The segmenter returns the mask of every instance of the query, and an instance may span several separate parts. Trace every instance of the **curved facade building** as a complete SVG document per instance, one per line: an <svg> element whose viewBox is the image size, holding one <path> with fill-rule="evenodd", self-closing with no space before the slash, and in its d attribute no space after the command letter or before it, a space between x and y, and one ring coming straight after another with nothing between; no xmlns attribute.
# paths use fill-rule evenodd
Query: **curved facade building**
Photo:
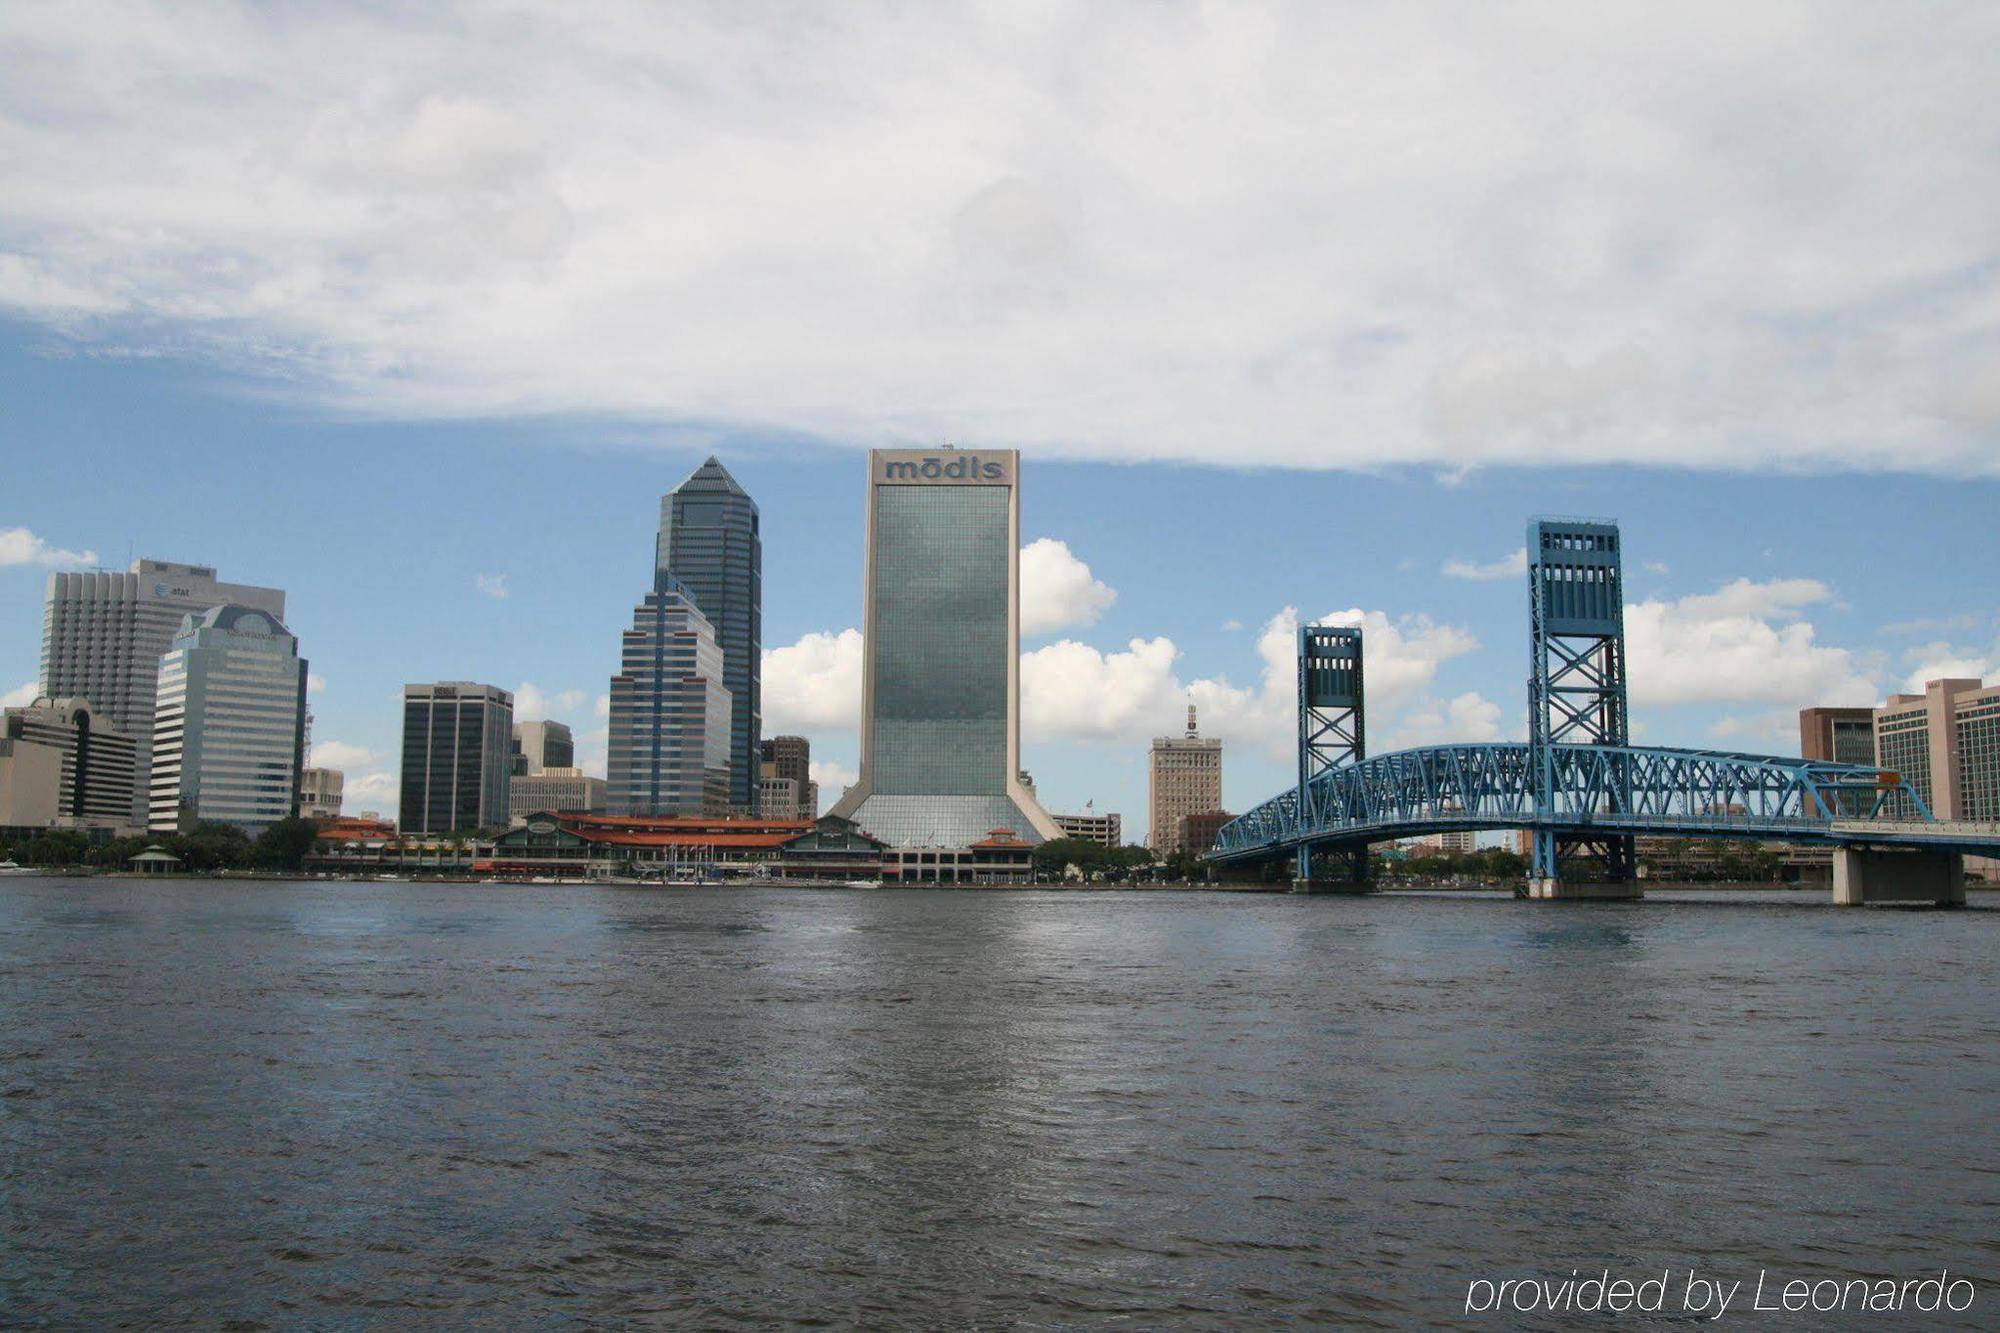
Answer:
<svg viewBox="0 0 2000 1333"><path fill-rule="evenodd" d="M1019 463L1016 451L932 451L870 451L864 602L864 675L860 778L831 811L896 847L967 848L1001 828L1035 844L1061 834L1019 777Z"/></svg>
<svg viewBox="0 0 2000 1333"><path fill-rule="evenodd" d="M294 814L303 755L307 663L298 654L297 640L274 614L251 607L229 603L186 618L159 666L150 795L150 828L157 832L183 831L204 820L232 824L252 833Z"/></svg>

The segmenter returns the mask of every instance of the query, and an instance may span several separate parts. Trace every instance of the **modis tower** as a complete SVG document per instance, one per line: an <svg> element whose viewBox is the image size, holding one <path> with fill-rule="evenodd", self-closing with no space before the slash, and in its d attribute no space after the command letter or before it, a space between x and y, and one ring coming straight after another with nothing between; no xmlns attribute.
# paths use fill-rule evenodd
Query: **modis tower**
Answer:
<svg viewBox="0 0 2000 1333"><path fill-rule="evenodd" d="M965 848L1004 827L1031 844L1061 835L1019 778L1019 459L1016 451L943 449L879 450L869 453L860 778L832 811L897 847Z"/></svg>

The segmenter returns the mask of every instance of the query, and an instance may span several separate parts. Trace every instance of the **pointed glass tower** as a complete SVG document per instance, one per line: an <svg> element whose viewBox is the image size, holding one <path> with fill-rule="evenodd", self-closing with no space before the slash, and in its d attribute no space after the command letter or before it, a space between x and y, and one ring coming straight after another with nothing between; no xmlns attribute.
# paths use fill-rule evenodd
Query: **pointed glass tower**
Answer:
<svg viewBox="0 0 2000 1333"><path fill-rule="evenodd" d="M758 507L715 457L710 457L662 500L655 569L671 574L711 624L723 656L723 682L732 698L730 805L738 813L754 813L758 788L761 721L761 542Z"/></svg>

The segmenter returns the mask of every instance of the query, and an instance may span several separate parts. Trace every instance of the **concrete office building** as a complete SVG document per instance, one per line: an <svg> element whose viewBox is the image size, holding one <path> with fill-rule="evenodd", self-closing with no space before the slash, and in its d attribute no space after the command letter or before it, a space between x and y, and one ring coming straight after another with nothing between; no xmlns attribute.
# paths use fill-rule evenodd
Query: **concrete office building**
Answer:
<svg viewBox="0 0 2000 1333"><path fill-rule="evenodd" d="M575 749L572 730L564 723L544 720L515 722L512 729L512 773L516 776L528 776L538 774L548 769L569 769L574 767Z"/></svg>
<svg viewBox="0 0 2000 1333"><path fill-rule="evenodd" d="M1184 736L1154 738L1149 761L1149 846L1161 859L1183 851L1183 820L1189 815L1218 811L1222 808L1221 785L1222 746L1220 740L1203 738L1198 733L1196 707L1190 704Z"/></svg>
<svg viewBox="0 0 2000 1333"><path fill-rule="evenodd" d="M31 836L54 825L57 821L63 764L61 753L49 746L0 736L0 830L15 831Z"/></svg>
<svg viewBox="0 0 2000 1333"><path fill-rule="evenodd" d="M229 603L257 610L283 621L286 597L282 590L219 582L213 568L140 558L124 573L105 571L51 574L47 582L40 687L42 697L87 699L96 707L95 717L133 739L136 758L134 802L127 818L131 826L144 826L148 820L153 724L158 673L162 657L170 650L186 616Z"/></svg>
<svg viewBox="0 0 2000 1333"><path fill-rule="evenodd" d="M757 506L715 457L711 457L661 500L660 525L656 545L656 570L669 573L707 619L723 656L722 686L729 692L731 707L730 804L737 813L756 814L761 726L761 539Z"/></svg>
<svg viewBox="0 0 2000 1333"><path fill-rule="evenodd" d="M870 451L868 467L860 776L830 812L897 847L972 848L1004 828L1032 844L1060 836L1060 831L1019 778L1019 458L1014 451L946 449L931 451Z"/></svg>
<svg viewBox="0 0 2000 1333"><path fill-rule="evenodd" d="M509 823L511 827L521 827L531 815L553 812L605 813L607 804L607 785L605 780L586 775L580 768L564 767L546 767L535 773L513 777L510 784Z"/></svg>
<svg viewBox="0 0 2000 1333"><path fill-rule="evenodd" d="M302 817L317 819L331 819L340 817L343 799L344 777L343 771L321 767L308 767L301 771L299 793L299 812Z"/></svg>
<svg viewBox="0 0 2000 1333"><path fill-rule="evenodd" d="M252 834L295 813L303 756L307 662L299 656L297 640L277 617L253 607L229 604L187 617L159 667L149 826L155 832L185 831L202 820L233 824Z"/></svg>
<svg viewBox="0 0 2000 1333"><path fill-rule="evenodd" d="M55 755L55 780L46 793L52 807L44 824L57 823L70 827L138 829L133 819L137 765L136 742L87 701L73 698L41 699L25 706L6 709L0 736L20 747L41 747ZM40 768L24 756L18 778L25 784L16 789L25 800Z"/></svg>
<svg viewBox="0 0 2000 1333"><path fill-rule="evenodd" d="M818 817L819 796L817 783L810 776L810 742L803 736L788 735L762 739L760 743L760 787L772 791L776 800L789 798L798 817L813 819ZM782 787L766 787L774 781L790 782L789 793ZM769 810L762 811L772 818L782 817Z"/></svg>
<svg viewBox="0 0 2000 1333"><path fill-rule="evenodd" d="M1109 847L1122 846L1122 819L1119 813L1096 814L1087 809L1085 813L1077 814L1052 813L1051 817L1064 837L1085 840Z"/></svg>
<svg viewBox="0 0 2000 1333"><path fill-rule="evenodd" d="M1864 707L1811 707L1800 710L1800 757L1812 760L1872 766L1875 762L1874 709Z"/></svg>
<svg viewBox="0 0 2000 1333"><path fill-rule="evenodd" d="M1877 765L1900 773L1940 820L2000 821L2000 686L1986 687L1979 679L1947 678L1927 682L1924 694L1896 694L1873 712Z"/></svg>
<svg viewBox="0 0 2000 1333"><path fill-rule="evenodd" d="M759 807L762 818L783 820L814 817L817 812L805 812L802 808L803 796L797 782L791 778L760 777L759 788Z"/></svg>
<svg viewBox="0 0 2000 1333"><path fill-rule="evenodd" d="M722 679L726 665L712 625L678 581L662 570L656 576L656 588L635 609L632 628L622 633L621 672L611 678L607 763L607 807L612 815L669 816L721 816L732 810L732 698Z"/></svg>
<svg viewBox="0 0 2000 1333"><path fill-rule="evenodd" d="M512 751L512 693L494 686L470 682L452 681L405 685L399 826L402 833L441 833L503 826L508 820Z"/></svg>

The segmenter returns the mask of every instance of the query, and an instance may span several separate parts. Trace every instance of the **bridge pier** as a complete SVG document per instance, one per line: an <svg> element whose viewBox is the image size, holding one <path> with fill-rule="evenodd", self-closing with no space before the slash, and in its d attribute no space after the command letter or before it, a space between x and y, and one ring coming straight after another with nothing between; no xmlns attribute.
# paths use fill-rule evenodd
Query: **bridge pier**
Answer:
<svg viewBox="0 0 2000 1333"><path fill-rule="evenodd" d="M1528 880L1527 898L1538 900L1605 901L1629 901L1642 899L1643 893L1636 880L1574 880L1551 876L1531 876Z"/></svg>
<svg viewBox="0 0 2000 1333"><path fill-rule="evenodd" d="M1291 883L1291 892L1301 894L1366 895L1377 891L1370 877L1368 850L1363 847L1323 849L1316 852L1309 847L1301 847L1298 858L1297 873Z"/></svg>
<svg viewBox="0 0 2000 1333"><path fill-rule="evenodd" d="M1859 906L1872 904L1933 903L1940 906L1965 906L1966 899L1962 856L1958 852L1924 850L1898 851L1844 846L1836 847L1833 858L1833 904L1840 906Z"/></svg>

